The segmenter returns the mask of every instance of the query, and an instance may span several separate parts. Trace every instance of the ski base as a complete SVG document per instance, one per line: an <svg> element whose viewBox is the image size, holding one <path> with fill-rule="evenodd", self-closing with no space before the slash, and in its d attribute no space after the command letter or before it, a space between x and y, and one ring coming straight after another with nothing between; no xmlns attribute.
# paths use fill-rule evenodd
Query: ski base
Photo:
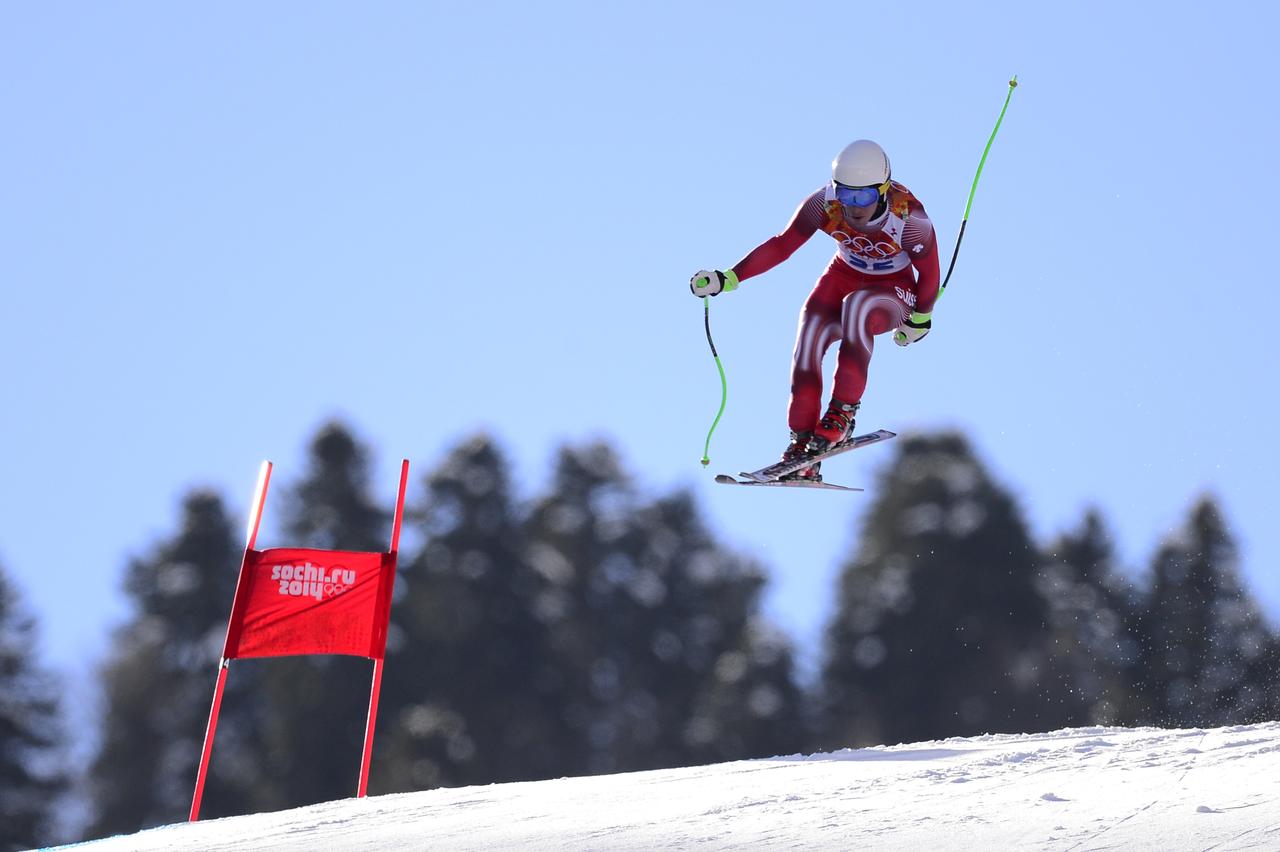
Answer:
<svg viewBox="0 0 1280 852"><path fill-rule="evenodd" d="M874 432L856 436L830 449L824 453L787 462L779 462L751 472L741 472L740 475L746 479L762 484L780 482L785 476L809 465L829 459L855 449L896 437L896 433L885 429L881 429Z"/></svg>
<svg viewBox="0 0 1280 852"><path fill-rule="evenodd" d="M752 479L740 480L726 474L720 474L715 477L715 481L722 484L749 486L772 487L786 487L857 492L865 491L863 488L839 485L822 481L817 481L798 479L767 480L761 481Z"/></svg>

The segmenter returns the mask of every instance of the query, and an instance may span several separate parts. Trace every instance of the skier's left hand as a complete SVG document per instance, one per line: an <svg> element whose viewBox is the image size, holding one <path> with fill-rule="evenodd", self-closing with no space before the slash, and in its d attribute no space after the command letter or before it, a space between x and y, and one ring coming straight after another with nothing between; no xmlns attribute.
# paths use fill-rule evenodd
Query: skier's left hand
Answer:
<svg viewBox="0 0 1280 852"><path fill-rule="evenodd" d="M894 333L893 340L899 346L905 346L917 342L927 335L931 327L931 313L919 313L913 312L909 318Z"/></svg>

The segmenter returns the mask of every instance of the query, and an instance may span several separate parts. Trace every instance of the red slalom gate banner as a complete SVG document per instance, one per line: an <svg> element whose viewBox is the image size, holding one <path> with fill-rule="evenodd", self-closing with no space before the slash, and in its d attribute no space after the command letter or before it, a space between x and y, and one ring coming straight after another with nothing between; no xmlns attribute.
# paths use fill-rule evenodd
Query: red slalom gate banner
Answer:
<svg viewBox="0 0 1280 852"><path fill-rule="evenodd" d="M366 795L402 519L409 463L403 460L389 552L379 553L292 548L254 550L272 467L269 461L262 465L251 513L248 535L222 654L189 819L197 821L230 661L234 659L315 654L335 654L367 657L375 662L357 794L358 798Z"/></svg>
<svg viewBox="0 0 1280 852"><path fill-rule="evenodd" d="M247 552L223 652L224 659L315 654L344 654L379 659L384 657L394 566L394 553L341 552L291 548Z"/></svg>

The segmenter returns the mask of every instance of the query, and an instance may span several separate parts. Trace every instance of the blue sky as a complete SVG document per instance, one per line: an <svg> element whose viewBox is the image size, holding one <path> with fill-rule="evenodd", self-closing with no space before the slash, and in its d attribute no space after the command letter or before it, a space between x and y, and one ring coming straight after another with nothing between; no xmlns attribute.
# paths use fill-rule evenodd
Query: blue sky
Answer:
<svg viewBox="0 0 1280 852"><path fill-rule="evenodd" d="M277 489L299 476L306 443L323 419L340 415L377 449L380 494L393 500L399 457L415 463L413 488L450 445L478 429L491 429L508 449L526 497L538 492L558 444L604 436L616 442L647 493L688 485L726 540L773 570L768 611L803 644L817 638L866 496L715 487L711 475L768 463L785 444L789 362L798 309L833 249L816 237L785 264L713 303L712 319L731 393L706 471L697 463L720 390L687 278L700 267L725 267L784 226L798 202L829 177L829 160L852 138L875 138L890 152L896 176L925 201L949 257L977 161L1013 73L1021 81L981 183L957 269L927 341L904 350L879 341L860 427L965 430L1042 539L1075 524L1089 503L1107 513L1127 563L1138 569L1204 490L1219 496L1243 548L1243 571L1272 616L1280 616L1280 548L1271 532L1279 419L1269 372L1270 251L1277 216L1275 11L1230 0L1212 5L1162 4L1157 14L1118 4L910 4L880 8L763 4L119 3L10 2L0 7L0 388L0 558L41 620L45 657L68 668L96 659L125 610L118 591L125 560L174 530L179 499L191 486L212 485L244 512L261 458L276 462ZM881 446L828 466L831 481L868 485L893 451Z"/></svg>

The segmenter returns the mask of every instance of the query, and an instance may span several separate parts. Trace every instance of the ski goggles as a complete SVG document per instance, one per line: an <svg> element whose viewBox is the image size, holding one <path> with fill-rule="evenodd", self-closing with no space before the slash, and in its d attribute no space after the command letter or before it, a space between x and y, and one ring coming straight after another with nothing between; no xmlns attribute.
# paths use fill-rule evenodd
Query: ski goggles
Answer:
<svg viewBox="0 0 1280 852"><path fill-rule="evenodd" d="M889 181L879 185L856 187L852 187L833 181L836 198L842 205L856 207L868 207L877 203L889 186Z"/></svg>

